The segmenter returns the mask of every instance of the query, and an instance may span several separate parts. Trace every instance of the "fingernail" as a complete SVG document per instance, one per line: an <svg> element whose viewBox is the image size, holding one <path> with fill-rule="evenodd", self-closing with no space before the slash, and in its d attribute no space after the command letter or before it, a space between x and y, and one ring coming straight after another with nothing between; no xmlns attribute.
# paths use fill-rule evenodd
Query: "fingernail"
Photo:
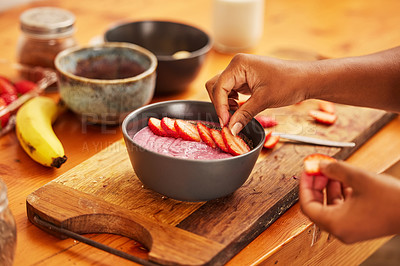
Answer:
<svg viewBox="0 0 400 266"><path fill-rule="evenodd" d="M242 129L243 127L244 126L240 123L238 122L234 124L231 129L232 134L236 136Z"/></svg>
<svg viewBox="0 0 400 266"><path fill-rule="evenodd" d="M223 122L221 118L219 118L219 121L221 128L225 126L224 125Z"/></svg>

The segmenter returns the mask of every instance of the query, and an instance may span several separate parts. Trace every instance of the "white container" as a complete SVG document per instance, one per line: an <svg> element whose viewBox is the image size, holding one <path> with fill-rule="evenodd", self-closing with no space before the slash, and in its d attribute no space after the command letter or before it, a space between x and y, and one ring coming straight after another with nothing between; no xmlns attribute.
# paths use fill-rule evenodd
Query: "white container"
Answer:
<svg viewBox="0 0 400 266"><path fill-rule="evenodd" d="M216 49L221 52L227 53L242 52L255 47L259 41L263 34L264 16L264 0L213 0L213 19L212 23L214 35L214 44Z"/></svg>

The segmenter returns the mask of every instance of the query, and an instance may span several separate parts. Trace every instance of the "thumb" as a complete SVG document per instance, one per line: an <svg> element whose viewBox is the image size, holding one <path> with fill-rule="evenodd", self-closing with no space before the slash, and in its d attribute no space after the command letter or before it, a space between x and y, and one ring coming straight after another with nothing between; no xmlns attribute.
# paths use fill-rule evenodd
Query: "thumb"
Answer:
<svg viewBox="0 0 400 266"><path fill-rule="evenodd" d="M341 182L346 185L352 187L356 184L358 185L361 183L367 182L368 175L364 171L345 162L341 161L333 162L325 161L321 161L319 166L320 166L321 173L330 179L336 180ZM363 178L362 182L358 182Z"/></svg>
<svg viewBox="0 0 400 266"><path fill-rule="evenodd" d="M254 96L251 96L246 102L237 109L230 119L229 123L229 127L232 133L232 134L236 135L251 121L253 117L259 113L262 109L261 104L259 104Z"/></svg>

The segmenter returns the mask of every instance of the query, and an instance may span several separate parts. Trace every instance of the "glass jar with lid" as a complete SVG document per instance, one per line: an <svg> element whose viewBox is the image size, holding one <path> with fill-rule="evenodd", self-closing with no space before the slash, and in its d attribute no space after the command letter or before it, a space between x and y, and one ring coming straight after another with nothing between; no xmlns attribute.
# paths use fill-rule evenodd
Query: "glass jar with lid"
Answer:
<svg viewBox="0 0 400 266"><path fill-rule="evenodd" d="M75 16L70 12L63 9L52 7L40 7L30 9L22 13L20 17L20 21L21 35L18 42L17 51L17 58L19 63L30 66L39 66L47 68L54 68L54 59L59 52L67 48L73 47L77 45L74 35L75 30L74 26L75 20Z"/></svg>
<svg viewBox="0 0 400 266"><path fill-rule="evenodd" d="M0 265L10 266L13 265L13 261L15 252L16 244L16 227L14 218L8 206L7 188L4 182L0 178Z"/></svg>

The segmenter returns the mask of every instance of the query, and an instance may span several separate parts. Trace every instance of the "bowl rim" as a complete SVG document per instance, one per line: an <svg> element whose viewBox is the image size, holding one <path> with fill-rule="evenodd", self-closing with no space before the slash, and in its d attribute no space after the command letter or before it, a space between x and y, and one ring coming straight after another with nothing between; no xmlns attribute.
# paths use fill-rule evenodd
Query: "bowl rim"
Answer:
<svg viewBox="0 0 400 266"><path fill-rule="evenodd" d="M138 45L130 43L118 42L108 42L99 44L90 45L92 44L79 46L68 48L58 53L54 60L55 67L58 72L72 79L79 80L85 82L93 83L98 84L113 84L131 82L140 80L155 73L158 64L158 60L154 54L148 50ZM65 57L75 52L85 50L91 49L95 49L110 48L126 48L140 53L144 55L150 59L150 66L143 72L138 75L131 77L120 79L96 79L88 78L76 75L63 69L60 64L60 60Z"/></svg>
<svg viewBox="0 0 400 266"><path fill-rule="evenodd" d="M213 46L213 40L210 34L198 27L184 22L180 22L173 20L154 20L148 19L150 20L136 20L125 22L120 23L113 26L106 30L107 31L103 34L103 38L106 43L108 43L106 36L108 33L120 27L132 24L147 23L158 23L175 24L192 28L199 31L205 35L207 39L207 44L202 47L192 52L188 52L191 54L189 56L182 58L174 58L173 55L155 55L159 61L181 61L196 57L205 54L211 50Z"/></svg>
<svg viewBox="0 0 400 266"><path fill-rule="evenodd" d="M248 152L240 155L234 156L228 158L212 159L192 159L176 157L171 156L159 153L148 149L134 142L128 134L127 129L127 125L130 119L138 113L146 110L155 106L162 105L171 104L188 103L197 104L195 103L206 104L213 104L207 101L193 100L168 100L146 105L134 110L127 115L124 119L121 125L122 129L123 136L126 138L134 145L145 151L157 156L165 157L169 158L173 160L186 161L202 163L206 163L210 164L210 163L230 160L234 160L238 158L250 156L251 153L257 152L262 148L264 141L259 141L261 142ZM254 117L251 121L255 123L259 126L262 133L262 139L266 140L265 139L265 131L261 129L263 129L261 125Z"/></svg>

